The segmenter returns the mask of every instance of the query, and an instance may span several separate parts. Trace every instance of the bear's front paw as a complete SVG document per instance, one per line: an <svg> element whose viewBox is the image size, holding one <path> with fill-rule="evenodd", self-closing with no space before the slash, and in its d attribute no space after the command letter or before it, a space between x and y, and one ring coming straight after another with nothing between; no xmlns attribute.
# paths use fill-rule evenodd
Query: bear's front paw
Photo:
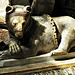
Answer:
<svg viewBox="0 0 75 75"><path fill-rule="evenodd" d="M21 52L21 48L20 47L17 43L13 41L13 43L12 41L9 45L9 51L12 55L13 54Z"/></svg>
<svg viewBox="0 0 75 75"><path fill-rule="evenodd" d="M57 50L54 50L50 52L50 56L54 55L58 55L67 54L69 52L65 51L56 49Z"/></svg>

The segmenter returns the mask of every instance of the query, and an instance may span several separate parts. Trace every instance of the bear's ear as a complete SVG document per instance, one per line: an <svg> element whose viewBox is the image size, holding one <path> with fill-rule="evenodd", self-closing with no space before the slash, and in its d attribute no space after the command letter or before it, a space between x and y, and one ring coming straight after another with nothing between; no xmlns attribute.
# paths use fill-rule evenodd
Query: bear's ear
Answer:
<svg viewBox="0 0 75 75"><path fill-rule="evenodd" d="M28 5L29 6L25 6L24 9L25 12L30 12L31 11L31 7Z"/></svg>
<svg viewBox="0 0 75 75"><path fill-rule="evenodd" d="M28 5L26 8L27 11L31 11L31 7Z"/></svg>
<svg viewBox="0 0 75 75"><path fill-rule="evenodd" d="M13 6L8 5L6 8L6 13L10 13L14 10Z"/></svg>

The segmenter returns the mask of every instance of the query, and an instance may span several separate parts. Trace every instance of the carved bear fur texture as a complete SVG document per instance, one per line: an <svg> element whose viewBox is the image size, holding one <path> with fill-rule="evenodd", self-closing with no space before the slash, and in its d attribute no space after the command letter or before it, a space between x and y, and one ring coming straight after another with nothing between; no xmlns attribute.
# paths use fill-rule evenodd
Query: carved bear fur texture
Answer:
<svg viewBox="0 0 75 75"><path fill-rule="evenodd" d="M9 55L7 53L9 53L11 58L13 56L15 58L21 58L26 57L33 56L45 53L50 54L48 55L63 54L68 53L68 52L71 48L75 46L75 19L71 17L67 16L56 17L52 17L52 21L53 19L55 23L58 31L57 38L59 44L58 45L58 49L55 45L53 41L54 41L52 29L50 22L48 20L41 16L31 16L31 10L30 6L26 6L16 5L14 6L8 6L6 9L7 13L6 18L6 23L7 23L10 36L10 41L9 48L8 52L4 55L8 58L10 58L5 55ZM3 54L2 58L5 58Z"/></svg>

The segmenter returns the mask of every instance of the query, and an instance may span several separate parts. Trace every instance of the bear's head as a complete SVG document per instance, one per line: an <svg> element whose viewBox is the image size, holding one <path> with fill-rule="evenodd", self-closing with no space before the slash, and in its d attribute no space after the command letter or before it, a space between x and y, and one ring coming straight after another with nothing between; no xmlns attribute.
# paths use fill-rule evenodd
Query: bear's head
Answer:
<svg viewBox="0 0 75 75"><path fill-rule="evenodd" d="M15 5L13 6L7 6L6 9L6 23L10 32L12 32L12 33L17 39L21 39L23 36L25 32L28 27L28 24L30 20L31 11L31 7L28 5L29 6Z"/></svg>

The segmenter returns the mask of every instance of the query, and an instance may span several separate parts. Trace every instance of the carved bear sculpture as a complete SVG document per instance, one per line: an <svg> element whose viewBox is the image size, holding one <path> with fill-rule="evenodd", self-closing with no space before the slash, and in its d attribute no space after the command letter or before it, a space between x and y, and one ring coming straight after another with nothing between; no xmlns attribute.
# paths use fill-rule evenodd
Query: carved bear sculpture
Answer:
<svg viewBox="0 0 75 75"><path fill-rule="evenodd" d="M26 57L33 56L45 53L50 54L48 55L63 54L68 53L68 52L71 48L75 46L75 19L71 17L67 16L57 17L52 17L52 19L49 15L41 16L31 16L31 10L30 6L14 5L16 6L8 6L6 9L7 14L6 17L6 24L7 22L9 32L10 38L9 48L7 52L3 53L1 57L2 59L13 58L21 58Z"/></svg>

